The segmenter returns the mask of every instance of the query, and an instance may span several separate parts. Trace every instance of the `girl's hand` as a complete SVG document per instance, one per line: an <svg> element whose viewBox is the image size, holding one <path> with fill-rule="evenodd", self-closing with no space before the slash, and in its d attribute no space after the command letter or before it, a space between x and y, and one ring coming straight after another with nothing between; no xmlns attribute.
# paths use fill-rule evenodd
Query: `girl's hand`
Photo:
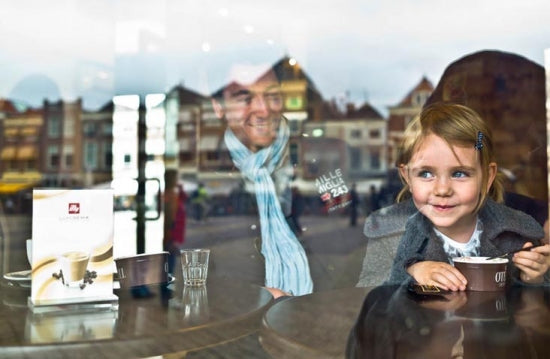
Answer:
<svg viewBox="0 0 550 359"><path fill-rule="evenodd" d="M422 261L413 264L407 268L407 272L421 285L434 285L445 290L457 291L466 289L467 280L456 268L445 262L429 261Z"/></svg>
<svg viewBox="0 0 550 359"><path fill-rule="evenodd" d="M548 244L534 248L529 251L516 252L512 258L513 263L521 270L520 277L522 281L533 284L542 283L544 274L550 269L550 245ZM523 249L534 245L530 242L528 242L524 244Z"/></svg>

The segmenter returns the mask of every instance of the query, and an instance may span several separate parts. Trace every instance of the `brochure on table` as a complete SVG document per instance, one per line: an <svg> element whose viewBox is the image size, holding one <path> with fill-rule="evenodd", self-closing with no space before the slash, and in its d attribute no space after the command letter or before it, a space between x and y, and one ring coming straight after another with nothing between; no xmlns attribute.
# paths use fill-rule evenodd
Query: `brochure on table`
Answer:
<svg viewBox="0 0 550 359"><path fill-rule="evenodd" d="M113 251L113 191L109 189L93 190L57 190L35 189L33 193L32 248L32 278L30 306L37 307L76 303L95 303L116 301L117 297L113 293L113 270L114 266Z"/></svg>

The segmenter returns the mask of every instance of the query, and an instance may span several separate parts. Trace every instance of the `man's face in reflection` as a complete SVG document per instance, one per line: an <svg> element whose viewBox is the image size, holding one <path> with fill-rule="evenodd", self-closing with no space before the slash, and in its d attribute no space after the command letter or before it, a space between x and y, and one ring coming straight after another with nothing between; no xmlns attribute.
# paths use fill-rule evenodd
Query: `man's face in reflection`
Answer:
<svg viewBox="0 0 550 359"><path fill-rule="evenodd" d="M223 90L222 101L213 100L214 110L219 118L225 118L229 127L240 141L254 153L264 147L268 146L274 141L281 118L282 107L282 96L280 90L280 86L273 72L269 71L253 83L246 85L236 81L232 82Z"/></svg>

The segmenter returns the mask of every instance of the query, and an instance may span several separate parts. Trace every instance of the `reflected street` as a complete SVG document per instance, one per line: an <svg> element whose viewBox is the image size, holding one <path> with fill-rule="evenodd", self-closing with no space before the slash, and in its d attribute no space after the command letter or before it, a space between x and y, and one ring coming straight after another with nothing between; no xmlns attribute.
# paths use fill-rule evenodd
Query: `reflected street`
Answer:
<svg viewBox="0 0 550 359"><path fill-rule="evenodd" d="M299 239L304 246L311 268L315 291L355 286L360 272L366 241L362 233L362 226L350 227L348 216L335 214L324 216L304 215L299 219L304 230ZM254 216L211 216L204 222L196 222L189 217L184 248L206 247L211 249L211 264L209 276L218 277L225 277L230 274L241 280L263 284L263 261L257 248L260 231L258 219ZM6 215L5 220L7 230L2 259L3 273L28 269L29 265L25 253L25 239L30 238L32 225L30 216L14 215ZM136 234L135 211L118 211L115 214L114 258L136 255ZM146 221L146 253L162 252L163 216L158 221ZM365 217L359 217L358 222L363 223Z"/></svg>

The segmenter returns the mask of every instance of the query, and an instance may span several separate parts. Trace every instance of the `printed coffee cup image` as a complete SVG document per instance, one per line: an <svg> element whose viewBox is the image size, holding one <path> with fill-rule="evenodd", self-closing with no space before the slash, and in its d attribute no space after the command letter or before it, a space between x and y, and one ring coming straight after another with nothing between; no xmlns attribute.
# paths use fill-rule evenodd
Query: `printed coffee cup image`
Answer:
<svg viewBox="0 0 550 359"><path fill-rule="evenodd" d="M83 280L86 273L87 268L89 260L89 254L85 252L81 251L71 251L63 253L59 258L59 262L60 261L64 284L67 286L79 286Z"/></svg>
<svg viewBox="0 0 550 359"><path fill-rule="evenodd" d="M466 277L468 282L466 288L467 290L476 291L497 291L504 290L506 283L506 271L508 259L504 258L498 258L487 260L488 257L457 257L453 259L454 266Z"/></svg>

